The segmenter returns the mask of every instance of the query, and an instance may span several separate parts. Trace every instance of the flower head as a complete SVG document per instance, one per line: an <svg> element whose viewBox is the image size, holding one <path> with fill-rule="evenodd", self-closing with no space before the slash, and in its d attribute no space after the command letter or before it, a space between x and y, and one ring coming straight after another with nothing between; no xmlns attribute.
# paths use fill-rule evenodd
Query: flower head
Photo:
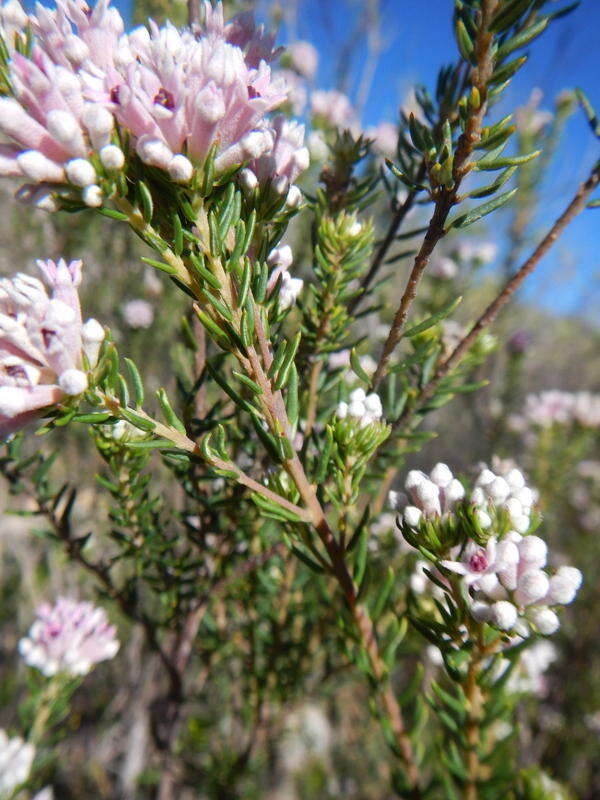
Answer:
<svg viewBox="0 0 600 800"><path fill-rule="evenodd" d="M0 280L0 436L5 436L22 427L39 414L42 409L58 402L66 396L79 394L86 390L88 382L83 363L84 353L93 367L96 361L99 347L105 332L95 319L83 324L77 290L81 280L81 261L60 262L37 262L52 290L50 298L43 284L35 278L22 274Z"/></svg>
<svg viewBox="0 0 600 800"><path fill-rule="evenodd" d="M80 602L60 596L54 605L44 603L38 608L37 617L30 629L28 636L20 641L19 648L21 654L27 664L40 670L44 675L49 676L62 672L72 675L86 675L98 662L115 657L119 647L115 627L109 624L105 610L86 602Z"/></svg>
<svg viewBox="0 0 600 800"><path fill-rule="evenodd" d="M28 779L35 754L35 747L31 744L18 737L9 738L5 730L0 729L0 797L11 796L15 789Z"/></svg>
<svg viewBox="0 0 600 800"><path fill-rule="evenodd" d="M349 418L358 423L359 427L363 428L381 419L383 412L381 401L378 395L374 393L367 395L364 389L360 388L351 392L349 398L349 402L342 401L338 405L336 414L339 419L344 419Z"/></svg>

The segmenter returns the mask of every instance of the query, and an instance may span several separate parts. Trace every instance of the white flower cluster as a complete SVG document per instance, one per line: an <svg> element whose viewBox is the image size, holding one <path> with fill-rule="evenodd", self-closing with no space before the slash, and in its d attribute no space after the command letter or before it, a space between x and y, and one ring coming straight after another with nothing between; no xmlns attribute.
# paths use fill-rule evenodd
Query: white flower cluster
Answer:
<svg viewBox="0 0 600 800"><path fill-rule="evenodd" d="M456 479L447 465L443 463L437 463L428 475L418 470L413 470L408 473L405 484L406 494L390 493L390 504L403 512L404 522L411 527L418 527L423 517L427 519L439 517L444 518L452 511L456 503L464 498L465 494L464 488L460 481Z"/></svg>
<svg viewBox="0 0 600 800"><path fill-rule="evenodd" d="M381 419L383 411L381 401L379 397L375 392L367 395L363 388L358 388L350 393L349 402L339 402L337 409L336 414L339 419L345 419L349 418L356 421L361 429Z"/></svg>
<svg viewBox="0 0 600 800"><path fill-rule="evenodd" d="M291 308L296 302L303 288L303 280L292 276L289 269L293 262L293 253L289 245L284 245L280 247L272 250L267 259L267 263L272 270L269 278L268 287L268 291L272 291L275 287L279 278L281 278L278 299L280 309L285 310Z"/></svg>
<svg viewBox="0 0 600 800"><path fill-rule="evenodd" d="M492 514L493 510L505 509L508 513L513 528L519 533L523 534L530 528L532 507L537 498L536 493L530 488L526 486L523 474L516 468L509 469L504 476L496 473L489 469L483 468L476 480L476 486L472 493L471 500L477 508L476 515L478 522L483 529L489 528L493 522Z"/></svg>
<svg viewBox="0 0 600 800"><path fill-rule="evenodd" d="M10 797L16 788L22 784L28 779L35 754L35 749L33 745L18 737L9 738L4 730L0 728L0 797Z"/></svg>
<svg viewBox="0 0 600 800"><path fill-rule="evenodd" d="M510 427L517 432L524 432L531 428L549 428L554 425L577 425L587 428L600 428L600 395L584 391L574 393L557 390L549 390L536 394L530 394L526 398L522 415L513 415L510 419Z"/></svg>

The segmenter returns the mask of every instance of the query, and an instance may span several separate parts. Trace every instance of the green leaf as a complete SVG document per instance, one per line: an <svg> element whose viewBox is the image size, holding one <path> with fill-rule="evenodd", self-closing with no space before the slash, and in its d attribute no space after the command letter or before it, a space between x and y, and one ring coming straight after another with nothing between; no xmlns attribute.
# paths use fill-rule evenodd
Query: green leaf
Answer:
<svg viewBox="0 0 600 800"><path fill-rule="evenodd" d="M124 361L128 369L134 389L134 394L135 404L137 408L143 406L144 400L144 390L141 377L136 365L130 358L124 358Z"/></svg>
<svg viewBox="0 0 600 800"><path fill-rule="evenodd" d="M508 40L498 49L497 56L497 60L500 61L518 49L525 46L542 33L547 27L550 21L550 17L544 17L528 27L524 30Z"/></svg>
<svg viewBox="0 0 600 800"><path fill-rule="evenodd" d="M149 189L145 182L139 179L137 183L137 188L140 198L142 209L142 214L146 222L151 222L153 215L153 200Z"/></svg>
<svg viewBox="0 0 600 800"><path fill-rule="evenodd" d="M420 323L405 331L402 336L405 338L411 338L421 333L435 325L453 312L462 300L462 295L446 303L442 309Z"/></svg>
<svg viewBox="0 0 600 800"><path fill-rule="evenodd" d="M366 386L370 386L371 380L370 378L361 365L360 360L357 353L355 348L352 348L350 355L350 362L353 370L359 378L360 380L364 382Z"/></svg>
<svg viewBox="0 0 600 800"><path fill-rule="evenodd" d="M507 203L516 193L518 189L514 188L498 196L492 200L473 209L471 211L456 217L448 223L447 230L451 228L464 228L476 222L485 216L493 212Z"/></svg>
<svg viewBox="0 0 600 800"><path fill-rule="evenodd" d="M537 150L527 154L502 158L499 158L492 162L486 162L485 166L481 166L483 159L476 163L476 169L482 171L494 171L512 166L520 166L529 162L536 158L541 154L542 150Z"/></svg>
<svg viewBox="0 0 600 800"><path fill-rule="evenodd" d="M496 180L486 186L475 189L468 193L467 197L475 198L477 199L492 195L502 186L509 181L512 176L517 170L517 166L516 165L507 168Z"/></svg>

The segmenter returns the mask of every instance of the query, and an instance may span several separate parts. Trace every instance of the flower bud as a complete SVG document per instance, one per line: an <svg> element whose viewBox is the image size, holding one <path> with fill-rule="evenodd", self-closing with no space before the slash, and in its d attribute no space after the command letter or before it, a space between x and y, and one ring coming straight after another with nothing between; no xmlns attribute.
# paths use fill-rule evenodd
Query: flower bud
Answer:
<svg viewBox="0 0 600 800"><path fill-rule="evenodd" d="M258 185L258 179L255 174L252 170L248 168L243 168L238 176L238 179L242 189L248 194L254 191L254 190Z"/></svg>
<svg viewBox="0 0 600 800"><path fill-rule="evenodd" d="M86 374L79 370L71 368L64 371L58 378L58 385L66 394L74 396L80 394L86 390L88 386L88 382Z"/></svg>
<svg viewBox="0 0 600 800"><path fill-rule="evenodd" d="M505 475L505 479L513 491L525 487L525 479L521 471L516 468L513 468Z"/></svg>
<svg viewBox="0 0 600 800"><path fill-rule="evenodd" d="M68 111L54 109L47 114L46 125L53 138L69 151L81 155L85 155L86 149L80 125L78 121L74 115Z"/></svg>
<svg viewBox="0 0 600 800"><path fill-rule="evenodd" d="M547 593L549 588L549 581L547 576L541 569L531 569L524 573L518 578L517 587L515 594L515 598L519 605L523 606L527 606L532 604L544 597Z"/></svg>
<svg viewBox="0 0 600 800"><path fill-rule="evenodd" d="M52 183L59 183L64 181L64 170L59 164L44 156L41 152L34 150L28 150L20 154L17 158L17 162L23 174L31 180L37 183L47 182Z"/></svg>
<svg viewBox="0 0 600 800"><path fill-rule="evenodd" d="M495 480L496 476L491 470L487 469L483 469L479 475L476 482L477 486L485 486L491 483Z"/></svg>
<svg viewBox="0 0 600 800"><path fill-rule="evenodd" d="M417 486L414 492L420 503L422 510L428 515L441 515L441 510L439 492L439 488L432 482L427 479Z"/></svg>
<svg viewBox="0 0 600 800"><path fill-rule="evenodd" d="M167 168L169 175L175 182L185 184L191 180L193 173L193 165L187 157L181 154L176 154L169 162Z"/></svg>
<svg viewBox="0 0 600 800"><path fill-rule="evenodd" d="M66 170L67 176L70 182L75 185L83 188L95 183L96 179L96 172L93 166L88 160L81 158L70 160L66 165Z"/></svg>
<svg viewBox="0 0 600 800"><path fill-rule="evenodd" d="M336 412L337 417L341 419L345 419L348 415L349 408L347 402L341 401L338 405Z"/></svg>
<svg viewBox="0 0 600 800"><path fill-rule="evenodd" d="M406 506L403 513L404 522L411 527L415 528L419 526L422 517L422 513L420 509L414 506Z"/></svg>
<svg viewBox="0 0 600 800"><path fill-rule="evenodd" d="M116 145L109 144L100 149L99 155L102 165L108 170L119 170L124 166L125 158L123 151Z"/></svg>
<svg viewBox="0 0 600 800"><path fill-rule="evenodd" d="M488 513L478 508L475 513L475 518L482 530L486 530L488 528L492 525L492 519Z"/></svg>
<svg viewBox="0 0 600 800"><path fill-rule="evenodd" d="M430 479L440 487L444 487L451 483L454 477L451 471L447 465L440 462L434 466L430 473Z"/></svg>
<svg viewBox="0 0 600 800"><path fill-rule="evenodd" d="M461 482L457 479L453 479L444 489L446 500L448 504L452 505L465 497L465 489Z"/></svg>
<svg viewBox="0 0 600 800"><path fill-rule="evenodd" d="M169 147L160 139L147 135L143 135L137 143L136 148L138 154L143 162L149 165L158 167L166 170L174 157Z"/></svg>
<svg viewBox="0 0 600 800"><path fill-rule="evenodd" d="M105 337L105 331L101 324L96 320L92 318L85 323L82 328L82 338L83 350L89 362L91 367L95 366L97 362L101 344Z"/></svg>
<svg viewBox="0 0 600 800"><path fill-rule="evenodd" d="M286 199L286 204L288 208L294 209L299 207L302 202L303 196L301 191L298 186L292 185L289 189Z"/></svg>
<svg viewBox="0 0 600 800"><path fill-rule="evenodd" d="M96 104L89 104L84 110L82 119L85 126L88 131L90 139L94 148L98 150L109 143L114 124L114 119L112 114L105 108Z"/></svg>
<svg viewBox="0 0 600 800"><path fill-rule="evenodd" d="M556 574L550 578L549 585L549 591L546 599L548 603L565 605L571 603L574 599L582 582L582 573L576 568L568 566L563 566L558 569Z"/></svg>
<svg viewBox="0 0 600 800"><path fill-rule="evenodd" d="M518 614L515 606L508 601L501 600L494 603L491 607L491 621L494 625L502 630L509 630L513 628L517 621Z"/></svg>
<svg viewBox="0 0 600 800"><path fill-rule="evenodd" d="M495 504L499 505L505 502L510 494L510 488L507 482L501 477L497 477L488 484L486 484L485 489L489 497Z"/></svg>
<svg viewBox="0 0 600 800"><path fill-rule="evenodd" d="M84 189L82 193L82 197L85 204L89 207L100 207L102 204L102 193L100 187L94 184L92 184Z"/></svg>
<svg viewBox="0 0 600 800"><path fill-rule="evenodd" d="M529 613L530 619L531 621L542 635L550 635L556 632L560 626L560 622L556 613L546 606L541 606L532 609Z"/></svg>
<svg viewBox="0 0 600 800"><path fill-rule="evenodd" d="M541 568L545 566L547 561L547 544L539 537L534 535L530 535L524 537L518 545L518 549L521 560L527 563L528 569L532 567Z"/></svg>

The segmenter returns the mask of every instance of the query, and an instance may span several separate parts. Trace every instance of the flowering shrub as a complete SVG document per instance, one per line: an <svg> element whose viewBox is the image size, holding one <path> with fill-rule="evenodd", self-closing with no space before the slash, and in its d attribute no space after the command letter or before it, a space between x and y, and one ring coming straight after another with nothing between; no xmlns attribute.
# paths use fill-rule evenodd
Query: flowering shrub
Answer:
<svg viewBox="0 0 600 800"><path fill-rule="evenodd" d="M90 305L102 307L106 279L94 286L94 258L38 262L51 291L21 272L0 283L0 431L5 447L0 467L20 510L42 521L43 573L58 599L41 605L27 635L18 616L19 696L18 735L0 734L0 795L17 799L52 787L74 796L88 783L71 780L58 756L87 703L91 725L130 706L133 734L103 778L86 777L102 795L172 800L201 792L203 797L262 797L281 731L293 742L280 758L287 796L305 762L319 755L334 773L333 729L317 696L332 676L348 676L359 717L344 724L358 731L363 757L337 771L377 782L375 790L323 780L308 796L549 800L566 791L531 758L519 758L517 705L523 694L544 694L544 673L562 650L541 638L557 634L583 583L582 573L554 548L552 525L543 530L550 481L532 466L532 487L515 463L493 459L470 481L440 461L426 474L416 460L440 419L429 414L482 388L481 371L500 343L487 329L570 222L589 205L600 178L597 164L554 223L485 309L468 320L456 318L463 281L476 299L472 276L499 259L498 245L463 233L527 194L539 150L532 148L555 118L538 111L536 97L516 118L496 118L493 107L539 37L569 10L544 1L464 0L455 7L456 63L441 70L434 95L420 86L403 106L396 123L383 122L362 133L359 108L340 90L315 88L318 54L308 42L298 41L285 53L247 11L227 19L221 4L190 2L188 26L153 22L126 32L124 20L106 1L61 0L28 16L11 0L1 10L0 174L19 183L17 199L59 218L65 212L110 225L115 237L135 232L144 249L140 259L152 272L103 304L107 318L83 322L79 296L89 278ZM563 427L597 429L597 398L590 394L547 393L526 400L521 423L495 436ZM60 557L91 578L103 605L68 598L76 579L60 580ZM70 447L93 453L94 465L79 476L70 466ZM348 709L338 684L329 697L341 719ZM510 357L523 358L528 341L511 337ZM598 119L582 92L579 99L596 136ZM310 136L299 119L309 94ZM402 493L397 476L409 466ZM384 742L390 762L380 770Z"/></svg>

